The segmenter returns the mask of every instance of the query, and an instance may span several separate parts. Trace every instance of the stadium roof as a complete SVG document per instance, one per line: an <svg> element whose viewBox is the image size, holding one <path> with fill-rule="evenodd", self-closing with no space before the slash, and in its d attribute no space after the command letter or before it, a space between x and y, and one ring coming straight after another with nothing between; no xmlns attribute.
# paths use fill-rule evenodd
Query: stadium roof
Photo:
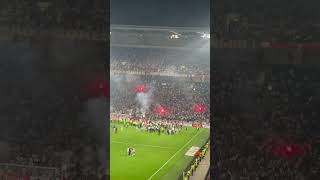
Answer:
<svg viewBox="0 0 320 180"><path fill-rule="evenodd" d="M206 33L210 33L210 28L208 27L175 27L157 26L146 26L128 25L116 25L112 24L114 25L110 25L110 30L139 30L156 31L170 31L187 32L197 32Z"/></svg>
<svg viewBox="0 0 320 180"><path fill-rule="evenodd" d="M128 25L118 25L112 24L110 27L110 40L111 46L125 47L148 48L172 48L185 49L187 50L197 48L203 48L204 46L209 44L210 38L210 32L209 27L178 27L156 26L150 26Z"/></svg>

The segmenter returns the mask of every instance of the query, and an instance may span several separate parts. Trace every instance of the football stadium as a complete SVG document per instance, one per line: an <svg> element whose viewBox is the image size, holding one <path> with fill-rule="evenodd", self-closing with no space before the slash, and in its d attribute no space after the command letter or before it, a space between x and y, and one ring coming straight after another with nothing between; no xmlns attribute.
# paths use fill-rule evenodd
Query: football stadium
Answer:
<svg viewBox="0 0 320 180"><path fill-rule="evenodd" d="M205 28L191 28L119 25L112 25L110 35L111 46L110 51L110 67L111 71L110 86L110 110L111 114L110 133L110 172L112 180L130 179L135 180L164 179L168 180L189 179L203 180L207 178L210 165L209 138L210 132L210 83L210 59L210 39L209 30Z"/></svg>

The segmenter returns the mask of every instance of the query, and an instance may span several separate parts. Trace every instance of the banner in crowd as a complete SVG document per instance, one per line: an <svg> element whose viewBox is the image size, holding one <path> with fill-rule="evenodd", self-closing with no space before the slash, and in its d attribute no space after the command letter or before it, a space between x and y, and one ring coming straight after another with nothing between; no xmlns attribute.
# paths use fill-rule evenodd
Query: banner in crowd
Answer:
<svg viewBox="0 0 320 180"><path fill-rule="evenodd" d="M187 156L191 156L191 157L195 156L195 154L198 150L199 152L200 147L194 146L193 146L184 154Z"/></svg>
<svg viewBox="0 0 320 180"><path fill-rule="evenodd" d="M201 124L192 124L192 127L196 127L203 128L203 125Z"/></svg>

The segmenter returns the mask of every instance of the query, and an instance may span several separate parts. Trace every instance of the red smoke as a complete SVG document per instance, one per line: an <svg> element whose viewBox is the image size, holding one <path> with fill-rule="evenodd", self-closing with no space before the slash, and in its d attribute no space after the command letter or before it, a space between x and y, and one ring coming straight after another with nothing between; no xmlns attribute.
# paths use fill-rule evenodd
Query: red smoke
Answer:
<svg viewBox="0 0 320 180"><path fill-rule="evenodd" d="M274 146L272 149L272 154L276 157L283 159L291 159L297 157L302 157L306 155L311 149L310 145L306 144L290 144L282 143L284 144L279 144Z"/></svg>
<svg viewBox="0 0 320 180"><path fill-rule="evenodd" d="M110 93L110 90L109 83L104 76L104 74L100 73L84 73L84 76L82 80L83 82L83 92L85 93L84 96L88 98L107 97L109 97Z"/></svg>
<svg viewBox="0 0 320 180"><path fill-rule="evenodd" d="M271 155L277 158L289 160L290 159L298 157L303 157L308 154L311 150L311 145L307 143L299 142L294 136L286 135L282 136L274 135L265 140L260 148L260 150L262 150Z"/></svg>
<svg viewBox="0 0 320 180"><path fill-rule="evenodd" d="M135 88L135 92L138 93L145 93L146 91L146 87L143 85L137 85Z"/></svg>
<svg viewBox="0 0 320 180"><path fill-rule="evenodd" d="M100 97L108 97L109 95L109 86L107 82L108 81L105 81L97 79L98 80L95 80L89 84L89 92L91 96Z"/></svg>
<svg viewBox="0 0 320 180"><path fill-rule="evenodd" d="M206 106L202 106L196 105L198 106L194 106L193 109L195 112L202 113L206 111L207 109L207 107Z"/></svg>
<svg viewBox="0 0 320 180"><path fill-rule="evenodd" d="M159 106L155 108L155 112L159 115L161 116L165 116L169 114L170 113L168 108L167 108L163 106Z"/></svg>

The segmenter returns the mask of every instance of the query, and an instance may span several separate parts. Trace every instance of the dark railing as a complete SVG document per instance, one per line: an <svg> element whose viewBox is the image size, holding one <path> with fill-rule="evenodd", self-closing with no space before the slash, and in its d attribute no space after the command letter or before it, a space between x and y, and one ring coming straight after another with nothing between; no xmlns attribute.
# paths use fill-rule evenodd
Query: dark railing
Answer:
<svg viewBox="0 0 320 180"><path fill-rule="evenodd" d="M205 180L210 180L210 167L208 171L209 172L207 172Z"/></svg>

